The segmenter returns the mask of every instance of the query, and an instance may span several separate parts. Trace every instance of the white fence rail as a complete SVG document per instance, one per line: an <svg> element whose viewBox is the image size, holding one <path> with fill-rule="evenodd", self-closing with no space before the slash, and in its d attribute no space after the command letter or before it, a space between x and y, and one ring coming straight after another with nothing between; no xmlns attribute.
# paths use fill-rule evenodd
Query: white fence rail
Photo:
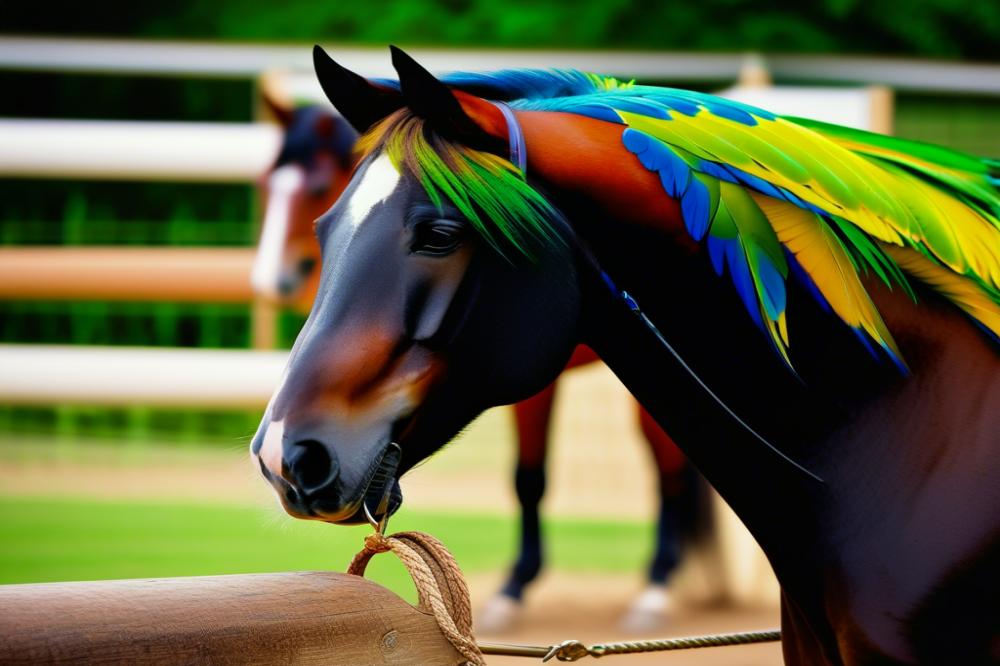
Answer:
<svg viewBox="0 0 1000 666"><path fill-rule="evenodd" d="M285 351L263 351L157 348L32 345L0 345L0 403L11 405L85 404L92 405L222 408L260 408L265 406L280 379L287 357Z"/></svg>
<svg viewBox="0 0 1000 666"><path fill-rule="evenodd" d="M211 123L0 119L0 176L129 180L159 180L227 182L251 182L265 172L278 152L281 136L278 127L265 123ZM780 113L800 115L861 128L872 128L873 100L869 89L779 88L734 88L722 94ZM289 82L293 95L300 99L323 100L322 93L311 74L294 77ZM875 129L886 131L880 124Z"/></svg>
<svg viewBox="0 0 1000 666"><path fill-rule="evenodd" d="M0 36L0 69L214 77L254 77L269 68L311 71L310 45L280 46L140 40L112 40ZM549 67L572 68L630 78L684 81L735 81L746 58L743 54L634 51L589 51L413 48L409 51L432 71L487 70L516 67ZM766 65L776 81L807 81L821 83L884 85L898 90L1000 95L1000 64L866 57L766 55ZM366 76L394 76L386 49L329 44L327 49L345 66Z"/></svg>
<svg viewBox="0 0 1000 666"><path fill-rule="evenodd" d="M280 147L280 130L275 126L262 123L139 122L0 119L0 176L235 182L252 181L265 172Z"/></svg>

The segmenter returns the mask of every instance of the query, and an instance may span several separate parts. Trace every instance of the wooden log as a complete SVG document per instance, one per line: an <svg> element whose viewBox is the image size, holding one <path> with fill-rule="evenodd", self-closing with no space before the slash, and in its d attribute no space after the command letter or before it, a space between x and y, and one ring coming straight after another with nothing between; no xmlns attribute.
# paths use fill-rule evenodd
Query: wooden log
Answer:
<svg viewBox="0 0 1000 666"><path fill-rule="evenodd" d="M383 587L357 576L328 572L287 573L0 586L0 663L7 664L328 664L359 666L370 664L402 664L455 665L464 661L440 631L432 615L417 609Z"/></svg>
<svg viewBox="0 0 1000 666"><path fill-rule="evenodd" d="M249 276L254 254L254 248L102 247L0 247L0 298L19 300L92 300L250 303L253 297Z"/></svg>

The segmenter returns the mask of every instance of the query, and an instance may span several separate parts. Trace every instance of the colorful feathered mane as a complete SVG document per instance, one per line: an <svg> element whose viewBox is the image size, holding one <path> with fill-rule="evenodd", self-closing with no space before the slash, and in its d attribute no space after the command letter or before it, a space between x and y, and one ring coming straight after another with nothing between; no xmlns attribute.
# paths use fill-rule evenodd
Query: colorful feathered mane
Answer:
<svg viewBox="0 0 1000 666"><path fill-rule="evenodd" d="M1000 164L936 146L775 114L741 103L698 92L648 86L575 71L511 70L493 73L455 73L442 79L450 86L488 99L507 101L515 110L570 112L623 126L622 143L647 170L657 173L666 194L679 201L684 224L694 240L704 241L717 274L729 273L747 310L787 362L786 281L792 273L867 343L872 340L903 368L901 355L860 279L871 271L891 287L910 291L908 277L925 283L957 305L995 336L1000 336L1000 198L996 174ZM435 202L448 197L494 245L508 244L526 253L529 240L548 237L549 206L508 161L443 140L421 130L420 121L404 109L387 119L361 141L366 151L387 150L397 166L412 170Z"/></svg>

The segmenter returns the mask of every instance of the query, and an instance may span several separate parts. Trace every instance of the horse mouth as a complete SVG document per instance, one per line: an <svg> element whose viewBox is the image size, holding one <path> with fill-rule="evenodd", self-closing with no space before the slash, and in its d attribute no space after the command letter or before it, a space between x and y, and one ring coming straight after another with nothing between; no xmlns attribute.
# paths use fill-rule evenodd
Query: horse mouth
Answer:
<svg viewBox="0 0 1000 666"><path fill-rule="evenodd" d="M321 520L332 523L347 525L368 523L365 507L376 521L397 512L402 503L402 495L400 486L396 476L402 457L401 447L394 442L390 442L375 463L359 497L332 516L324 516L321 505L315 515Z"/></svg>

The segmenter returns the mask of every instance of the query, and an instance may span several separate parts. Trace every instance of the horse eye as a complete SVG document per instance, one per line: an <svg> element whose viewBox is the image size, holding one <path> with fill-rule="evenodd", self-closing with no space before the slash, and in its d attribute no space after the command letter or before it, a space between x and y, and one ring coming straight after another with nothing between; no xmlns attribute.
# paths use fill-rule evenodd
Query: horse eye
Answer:
<svg viewBox="0 0 1000 666"><path fill-rule="evenodd" d="M436 256L446 255L457 249L461 243L460 230L458 226L438 222L419 224L413 229L413 240L410 250L414 253Z"/></svg>

